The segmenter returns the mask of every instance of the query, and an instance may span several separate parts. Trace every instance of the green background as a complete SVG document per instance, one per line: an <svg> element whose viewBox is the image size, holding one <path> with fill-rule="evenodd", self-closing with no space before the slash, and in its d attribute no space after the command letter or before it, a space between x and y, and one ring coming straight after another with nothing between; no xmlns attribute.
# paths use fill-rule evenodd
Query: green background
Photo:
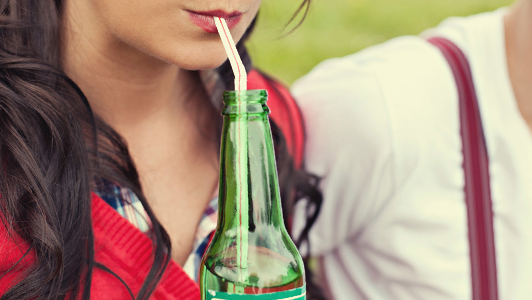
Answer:
<svg viewBox="0 0 532 300"><path fill-rule="evenodd" d="M313 0L309 14L299 29L288 35L285 34L297 23L298 19L285 29L287 23L300 4L302 0L263 0L256 29L247 45L255 65L261 69L289 84L306 73L322 60L333 57L344 56L400 35L418 34L423 30L434 26L447 17L452 16L465 16L510 5L514 0Z"/></svg>

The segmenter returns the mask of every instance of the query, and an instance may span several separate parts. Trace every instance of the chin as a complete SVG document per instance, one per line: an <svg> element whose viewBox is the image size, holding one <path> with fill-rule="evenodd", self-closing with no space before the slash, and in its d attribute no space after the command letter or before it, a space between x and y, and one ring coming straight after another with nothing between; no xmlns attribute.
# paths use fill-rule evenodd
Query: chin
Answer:
<svg viewBox="0 0 532 300"><path fill-rule="evenodd" d="M180 55L178 59L173 60L172 63L183 69L190 70L205 70L218 68L220 66L228 59L226 54L220 42L219 47L211 48L211 51L192 51L188 53Z"/></svg>
<svg viewBox="0 0 532 300"><path fill-rule="evenodd" d="M227 59L227 57L226 57L219 60L213 61L199 61L195 62L191 61L176 63L179 67L183 69L192 71L199 70L206 70L215 69L222 65Z"/></svg>

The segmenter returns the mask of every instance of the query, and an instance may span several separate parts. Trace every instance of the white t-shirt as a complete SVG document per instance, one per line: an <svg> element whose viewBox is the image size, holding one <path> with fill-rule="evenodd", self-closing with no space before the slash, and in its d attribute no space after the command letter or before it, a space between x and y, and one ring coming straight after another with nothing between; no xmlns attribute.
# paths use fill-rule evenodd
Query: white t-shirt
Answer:
<svg viewBox="0 0 532 300"><path fill-rule="evenodd" d="M350 56L325 61L293 85L293 92L301 107L307 127L306 168L323 178L320 185L324 196L323 206L317 223L310 235L311 253L321 258L329 289L334 299L345 300L361 299L382 300L396 299L471 300L471 289L468 232L463 190L464 186L457 92L451 72L440 51L420 37L401 37ZM459 45L469 58L475 82L490 159L491 189L493 201L499 290L499 300L532 300L532 158L532 136L518 109L509 78L506 59L503 20L506 9L465 18L451 18L424 34L447 37ZM294 231L300 230L303 218L300 212L295 218Z"/></svg>

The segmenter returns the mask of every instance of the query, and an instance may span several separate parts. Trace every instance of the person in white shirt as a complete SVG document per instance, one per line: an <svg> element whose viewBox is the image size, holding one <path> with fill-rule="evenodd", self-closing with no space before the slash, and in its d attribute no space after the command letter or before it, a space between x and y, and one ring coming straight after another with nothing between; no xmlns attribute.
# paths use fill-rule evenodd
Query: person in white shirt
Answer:
<svg viewBox="0 0 532 300"><path fill-rule="evenodd" d="M470 253L466 209L464 201L464 175L457 89L450 67L441 52L425 39L435 36L448 38L464 52L471 66L488 151L497 267L498 298L505 300L528 300L532 297L532 109L532 0L519 0L513 7L463 18L452 18L418 36L400 37L350 56L325 61L293 85L292 90L301 108L305 121L307 133L305 167L322 178L320 185L324 198L319 218L310 233L310 253L319 258L325 285L332 299L345 300L361 299L382 300L396 299L467 300L472 298ZM296 216L293 231L298 231L304 218Z"/></svg>

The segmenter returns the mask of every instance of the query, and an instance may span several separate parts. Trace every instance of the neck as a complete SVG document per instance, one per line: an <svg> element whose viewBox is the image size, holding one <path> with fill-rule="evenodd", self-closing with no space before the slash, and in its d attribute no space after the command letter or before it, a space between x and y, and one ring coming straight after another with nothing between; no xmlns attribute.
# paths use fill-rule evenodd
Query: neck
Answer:
<svg viewBox="0 0 532 300"><path fill-rule="evenodd" d="M507 57L509 73L518 105L522 115L529 124L532 124L532 85L529 84L532 82L532 56L529 54L532 53L532 0L520 0L511 9L505 19L505 30Z"/></svg>
<svg viewBox="0 0 532 300"><path fill-rule="evenodd" d="M223 110L224 118L224 125L221 149L220 206L225 208L219 211L219 217L223 224L223 230L228 230L236 227L245 231L250 230L260 235L270 226L278 228L283 221L281 215L280 200L272 138L268 117L269 110L266 105L266 91L245 91L235 92L231 91L224 94L225 106Z"/></svg>
<svg viewBox="0 0 532 300"><path fill-rule="evenodd" d="M171 111L182 110L179 102L189 98L189 94L201 85L198 78L194 73L181 69L176 66L150 56L121 41L104 29L96 19L87 1L67 1L63 14L62 59L63 69L80 87L88 98L95 113L118 131L122 128L132 128L147 121L161 118L161 114Z"/></svg>

